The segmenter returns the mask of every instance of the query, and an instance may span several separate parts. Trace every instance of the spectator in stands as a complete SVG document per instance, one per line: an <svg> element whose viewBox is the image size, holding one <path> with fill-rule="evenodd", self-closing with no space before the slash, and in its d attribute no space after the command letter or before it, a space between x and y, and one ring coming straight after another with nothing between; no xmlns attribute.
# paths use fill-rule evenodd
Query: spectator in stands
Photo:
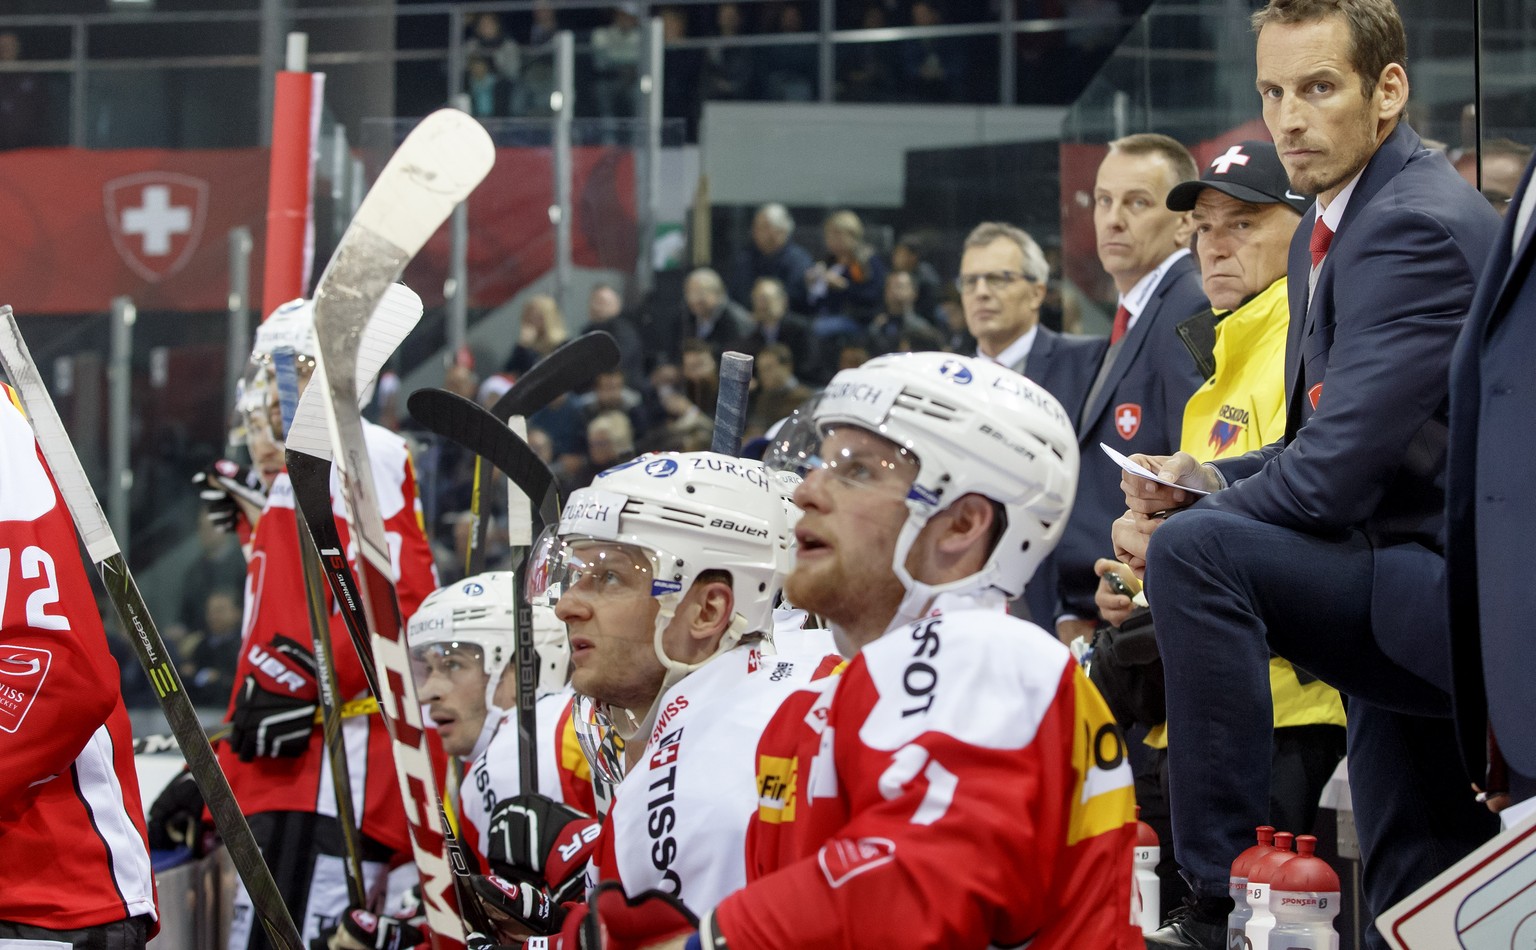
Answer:
<svg viewBox="0 0 1536 950"><path fill-rule="evenodd" d="M757 280L766 277L777 278L788 292L788 309L801 314L808 312L808 290L805 276L815 263L811 253L793 240L794 222L785 206L776 202L762 205L754 215L751 233L752 245L739 256L732 271L731 297L744 305L750 303L750 296Z"/></svg>
<svg viewBox="0 0 1536 950"><path fill-rule="evenodd" d="M46 144L47 132L48 93L41 76L35 72L0 72L0 149L22 148ZM23 58L20 37L13 31L0 31L0 63L7 64L18 62Z"/></svg>
<svg viewBox="0 0 1536 950"><path fill-rule="evenodd" d="M472 55L466 61L466 92L469 98L471 115L484 118L508 115L511 109L512 84L497 72L490 59L482 55Z"/></svg>
<svg viewBox="0 0 1536 950"><path fill-rule="evenodd" d="M967 323L962 302L958 298L957 293L952 287L945 298L938 304L937 315L943 328L945 351L970 355L976 353L977 341L970 333Z"/></svg>
<svg viewBox="0 0 1536 950"><path fill-rule="evenodd" d="M593 30L591 36L593 72L593 93L598 116L602 118L622 118L637 115L638 78L640 50L640 36L636 4L627 2L615 5L611 24Z"/></svg>
<svg viewBox="0 0 1536 950"><path fill-rule="evenodd" d="M817 93L815 78L818 74L817 49L814 41L804 44L767 46L761 49L758 56L762 98L777 101L813 102ZM787 2L778 8L776 20L769 13L765 13L769 31L787 34L803 33L806 29L802 12L797 4Z"/></svg>
<svg viewBox="0 0 1536 950"><path fill-rule="evenodd" d="M669 6L660 10L658 14L663 22L664 56L662 109L666 117L682 117L686 123L685 141L697 142L697 131L703 98L701 94L707 52L697 48L675 48L674 44L688 38L688 16L681 7Z"/></svg>
<svg viewBox="0 0 1536 950"><path fill-rule="evenodd" d="M183 640L179 652L182 657L178 667L189 696L196 705L221 706L227 703L234 687L234 676L241 645L242 609L237 588L215 590L207 596L203 620L198 629Z"/></svg>
<svg viewBox="0 0 1536 950"><path fill-rule="evenodd" d="M813 352L812 338L809 320L804 316L788 311L789 299L785 285L776 277L761 277L753 286L751 294L752 316L755 326L742 348L744 353L755 354L770 344L783 344L791 350L794 366L804 366L808 364Z"/></svg>
<svg viewBox="0 0 1536 950"><path fill-rule="evenodd" d="M478 105L476 89L478 85L488 86L499 85L501 110L481 113L477 111L476 115L505 115L513 86L517 81L521 71L521 54L517 42L506 33L500 15L493 12L480 12L471 17L470 32L464 43L468 81L465 88L471 93L472 105ZM484 59L484 75L476 77L475 59Z"/></svg>
<svg viewBox="0 0 1536 950"><path fill-rule="evenodd" d="M813 333L817 339L814 378L830 378L828 354L836 354L843 344L854 339L862 340L875 313L881 307L887 266L864 240L863 224L851 210L838 210L826 219L823 227L825 254L804 276L811 308Z"/></svg>
<svg viewBox="0 0 1536 950"><path fill-rule="evenodd" d="M539 294L529 298L523 309L519 325L518 340L505 364L506 371L516 375L522 374L568 338L566 323L555 299L551 295Z"/></svg>
<svg viewBox="0 0 1536 950"><path fill-rule="evenodd" d="M735 100L751 98L754 91L755 73L755 50L749 47L737 46L714 46L707 51L703 71L704 77L702 91L704 99ZM722 3L716 9L716 32L720 38L735 38L742 34L742 16L739 3Z"/></svg>
<svg viewBox="0 0 1536 950"><path fill-rule="evenodd" d="M532 23L529 36L529 45L537 47L550 43L560 29L554 5L550 0L541 0L533 7L532 18Z"/></svg>
<svg viewBox="0 0 1536 950"><path fill-rule="evenodd" d="M906 234L899 239L892 251L891 258L891 271L911 274L915 292L913 308L917 315L937 326L941 325L936 313L938 303L944 292L944 283L938 271L925 257L925 242L915 234Z"/></svg>
<svg viewBox="0 0 1536 950"><path fill-rule="evenodd" d="M642 397L638 392L628 387L621 369L598 374L594 379L591 391L577 398L578 404L590 420L609 412L620 412L630 419L634 441L643 438L648 426L648 420L642 408Z"/></svg>
<svg viewBox="0 0 1536 950"><path fill-rule="evenodd" d="M901 41L902 77L905 89L915 100L929 102L953 102L965 99L966 39L954 37L929 37ZM914 0L911 8L912 24L917 28L943 25L943 17L935 0Z"/></svg>
<svg viewBox="0 0 1536 950"><path fill-rule="evenodd" d="M884 307L871 321L868 333L868 349L874 355L896 352L907 352L943 349L943 339L939 331L915 312L914 306L917 296L912 273L895 269L886 276L884 300Z"/></svg>
<svg viewBox="0 0 1536 950"><path fill-rule="evenodd" d="M629 418L624 412L615 410L601 413L591 420L586 427L587 454L580 465L567 472L561 483L562 494L567 497L573 491L588 486L597 474L635 456L635 437Z"/></svg>
<svg viewBox="0 0 1536 950"><path fill-rule="evenodd" d="M620 368L624 373L626 385L642 393L646 387L646 368L648 347L634 323L622 313L623 305L619 292L610 284L600 283L593 287L588 297L587 312L588 321L584 332L601 330L613 336L620 352Z"/></svg>
<svg viewBox="0 0 1536 950"><path fill-rule="evenodd" d="M1512 197L1519 185L1525 166L1532 154L1532 148L1506 138L1485 140L1480 151L1482 167L1481 193L1502 216L1507 211ZM1479 152L1468 150L1459 157L1455 164L1458 171L1469 184L1478 186L1477 176Z"/></svg>
<svg viewBox="0 0 1536 950"><path fill-rule="evenodd" d="M198 558L185 572L175 624L185 631L197 630L204 622L207 599L216 590L242 590L245 580L246 562L235 534L218 527L206 517L198 517L197 524Z"/></svg>
<svg viewBox="0 0 1536 950"><path fill-rule="evenodd" d="M684 340L681 357L681 390L702 412L712 417L715 412L718 393L718 361L716 352L705 340Z"/></svg>
<svg viewBox="0 0 1536 950"><path fill-rule="evenodd" d="M893 100L899 87L900 62L896 44L887 42L853 44L838 51L838 102L887 102ZM861 29L883 29L889 25L885 9L878 3L869 3L863 9L858 25Z"/></svg>
<svg viewBox="0 0 1536 950"><path fill-rule="evenodd" d="M751 395L748 414L743 435L748 439L763 435L773 423L787 416L812 396L812 390L795 378L793 356L788 347L782 344L770 344L757 354L754 364L755 388Z"/></svg>
<svg viewBox="0 0 1536 950"><path fill-rule="evenodd" d="M747 340L753 329L753 321L745 309L727 297L725 286L718 273L706 266L691 271L684 284L684 308L682 326L682 340L695 339L706 341L713 348L715 356L729 349L739 349Z"/></svg>
<svg viewBox="0 0 1536 950"><path fill-rule="evenodd" d="M660 397L665 413L665 422L661 428L653 431L649 449L656 451L704 451L710 448L713 432L713 420L682 392L670 389Z"/></svg>

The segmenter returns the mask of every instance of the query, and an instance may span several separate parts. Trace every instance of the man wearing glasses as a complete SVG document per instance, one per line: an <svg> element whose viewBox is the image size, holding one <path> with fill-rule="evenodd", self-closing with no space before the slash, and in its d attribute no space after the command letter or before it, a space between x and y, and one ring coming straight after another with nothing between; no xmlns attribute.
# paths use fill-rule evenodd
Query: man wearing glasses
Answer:
<svg viewBox="0 0 1536 950"><path fill-rule="evenodd" d="M1060 334L1038 323L1050 270L1041 249L1029 234L1014 225L986 221L974 228L965 242L958 285L968 330L977 342L977 356L999 364L1034 381L1058 400L1072 421L1078 419L1109 342L1105 338ZM1050 628L1056 615L1057 595L1054 565L1048 561L1037 570L1013 612ZM1027 613L1019 613L1018 605L1027 606Z"/></svg>

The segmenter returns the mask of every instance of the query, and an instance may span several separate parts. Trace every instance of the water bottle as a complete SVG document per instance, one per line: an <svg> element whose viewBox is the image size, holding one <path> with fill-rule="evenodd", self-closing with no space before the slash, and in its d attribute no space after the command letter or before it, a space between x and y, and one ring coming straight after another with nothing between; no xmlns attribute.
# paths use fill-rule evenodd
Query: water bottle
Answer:
<svg viewBox="0 0 1536 950"><path fill-rule="evenodd" d="M1229 950L1243 950L1243 939L1246 925L1251 916L1251 909L1246 902L1250 868L1254 860L1272 850L1275 830L1272 826L1264 825L1256 829L1257 843L1240 853L1233 863L1229 879L1229 894L1235 904L1229 916L1227 943Z"/></svg>
<svg viewBox="0 0 1536 950"><path fill-rule="evenodd" d="M1160 881L1156 872L1160 857L1160 842L1155 830L1148 824L1139 820L1140 807L1137 805L1137 840L1133 855L1133 907L1132 924L1139 926L1144 934L1152 933L1160 927Z"/></svg>
<svg viewBox="0 0 1536 950"><path fill-rule="evenodd" d="M1340 899L1340 881L1333 869L1323 860L1314 855L1316 840L1312 835L1301 835L1296 838L1297 855L1278 869L1271 880L1269 902L1275 922L1266 950L1339 950L1339 938L1333 926Z"/></svg>
<svg viewBox="0 0 1536 950"><path fill-rule="evenodd" d="M1257 858L1250 867L1247 893L1252 915L1245 928L1244 950L1265 950L1268 946L1268 939L1275 922L1269 903L1271 884L1276 871L1296 855L1289 850L1294 836L1288 832L1277 832L1274 837L1274 850Z"/></svg>

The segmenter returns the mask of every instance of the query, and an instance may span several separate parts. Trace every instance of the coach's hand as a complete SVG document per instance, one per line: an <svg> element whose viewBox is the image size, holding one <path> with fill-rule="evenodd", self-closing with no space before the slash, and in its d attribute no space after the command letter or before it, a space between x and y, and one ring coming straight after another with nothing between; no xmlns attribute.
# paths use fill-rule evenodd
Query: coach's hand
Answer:
<svg viewBox="0 0 1536 950"><path fill-rule="evenodd" d="M1199 495L1153 481L1123 470L1121 485L1128 509L1133 512L1148 515L1181 509L1195 503ZM1171 456L1132 455L1131 459L1166 480L1206 492L1218 491L1221 486L1214 470L1200 463L1187 453L1181 452Z"/></svg>

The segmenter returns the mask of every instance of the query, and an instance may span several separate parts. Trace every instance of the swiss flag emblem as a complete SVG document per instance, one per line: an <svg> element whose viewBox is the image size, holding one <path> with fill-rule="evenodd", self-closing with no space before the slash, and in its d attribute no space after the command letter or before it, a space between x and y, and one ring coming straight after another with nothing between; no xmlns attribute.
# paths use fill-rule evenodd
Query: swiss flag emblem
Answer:
<svg viewBox="0 0 1536 950"><path fill-rule="evenodd" d="M187 264L199 243L206 218L209 189L208 182L190 176L167 172L148 172L117 178L104 185L104 210L109 233L119 254L132 270L147 281L157 283L175 274Z"/></svg>
<svg viewBox="0 0 1536 950"><path fill-rule="evenodd" d="M1142 408L1139 404L1125 403L1116 406L1114 410L1114 422L1116 430L1125 441L1133 438L1139 430L1142 420Z"/></svg>

